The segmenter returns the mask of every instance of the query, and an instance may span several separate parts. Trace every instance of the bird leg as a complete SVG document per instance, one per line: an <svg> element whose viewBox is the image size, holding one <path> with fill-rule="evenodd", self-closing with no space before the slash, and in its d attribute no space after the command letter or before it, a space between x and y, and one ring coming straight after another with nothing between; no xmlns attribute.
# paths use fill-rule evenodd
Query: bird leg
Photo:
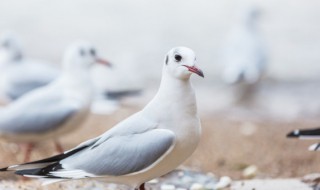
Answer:
<svg viewBox="0 0 320 190"><path fill-rule="evenodd" d="M26 146L25 151L24 162L26 162L30 161L31 152L32 152L34 145L33 143L27 143Z"/></svg>
<svg viewBox="0 0 320 190"><path fill-rule="evenodd" d="M54 145L57 152L60 153L60 154L64 152L62 145L60 144L58 140L54 140Z"/></svg>
<svg viewBox="0 0 320 190"><path fill-rule="evenodd" d="M139 190L145 190L145 183L144 183L140 185Z"/></svg>

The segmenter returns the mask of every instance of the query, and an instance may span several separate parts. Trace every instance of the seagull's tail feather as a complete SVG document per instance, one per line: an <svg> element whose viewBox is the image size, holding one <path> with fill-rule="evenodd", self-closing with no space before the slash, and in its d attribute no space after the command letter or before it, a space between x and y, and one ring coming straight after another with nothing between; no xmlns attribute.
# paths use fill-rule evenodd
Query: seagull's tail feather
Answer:
<svg viewBox="0 0 320 190"><path fill-rule="evenodd" d="M286 135L288 139L289 138L298 138L300 135L300 130L296 129L298 130L295 130L290 132Z"/></svg>
<svg viewBox="0 0 320 190"><path fill-rule="evenodd" d="M51 182L55 182L63 180L67 180L72 178L75 176L71 175L58 175L57 172L65 171L61 163L60 162L64 159L77 153L91 146L95 143L101 138L99 137L97 138L91 139L81 144L75 148L58 155L44 159L19 165L10 166L5 168L0 169L0 172L10 171L14 170L15 174L33 178L51 179L55 179L56 180L51 180ZM77 175L83 178L83 176L87 176L87 173L82 171L75 171L83 175Z"/></svg>
<svg viewBox="0 0 320 190"><path fill-rule="evenodd" d="M105 94L106 98L114 100L118 100L125 97L134 96L140 95L142 91L141 89L133 89L135 90L130 90L114 91L107 91Z"/></svg>
<svg viewBox="0 0 320 190"><path fill-rule="evenodd" d="M1 167L0 172L3 172L8 171L8 167L4 167L6 168L2 168Z"/></svg>
<svg viewBox="0 0 320 190"><path fill-rule="evenodd" d="M314 144L310 146L309 145L309 149L308 147L309 151L320 151L320 143L315 143L317 144Z"/></svg>
<svg viewBox="0 0 320 190"><path fill-rule="evenodd" d="M290 138L308 138L312 139L312 138L316 139L320 139L320 128L315 128L311 129L302 129L298 130L298 129L291 132L287 134L287 137Z"/></svg>
<svg viewBox="0 0 320 190"><path fill-rule="evenodd" d="M58 178L60 177L52 176L50 173L50 172L58 170L63 169L60 163L58 162L56 163L54 163L42 168L29 169L17 170L15 173L15 174L20 175L27 177L44 178Z"/></svg>
<svg viewBox="0 0 320 190"><path fill-rule="evenodd" d="M19 171L15 173L17 174L20 175L23 175L19 172L22 171L29 173L32 171L32 172L36 172L37 168L38 170L42 170L50 166L59 162L59 161L68 157L88 147L88 145L84 145L86 146L81 146L77 148L70 150L72 151L67 151L61 154L51 157L44 159L26 163L18 165L14 165L0 169L0 172L11 171Z"/></svg>
<svg viewBox="0 0 320 190"><path fill-rule="evenodd" d="M56 164L53 164L43 168L32 169L20 170L16 171L15 174L20 175L26 177L33 178L37 178L41 180L42 181L42 185L47 185L58 182L68 180L68 178L64 178L51 175L50 172L55 171L53 170L58 170L62 168L60 164L58 163L54 163Z"/></svg>

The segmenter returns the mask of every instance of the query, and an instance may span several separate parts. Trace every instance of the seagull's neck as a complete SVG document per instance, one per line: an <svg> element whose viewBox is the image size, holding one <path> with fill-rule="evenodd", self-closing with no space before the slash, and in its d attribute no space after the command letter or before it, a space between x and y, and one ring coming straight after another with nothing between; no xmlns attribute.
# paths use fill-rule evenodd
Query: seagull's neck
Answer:
<svg viewBox="0 0 320 190"><path fill-rule="evenodd" d="M93 85L91 84L90 75L88 71L78 71L74 70L76 71L64 71L62 75L63 80L67 81L64 83L66 84L77 87L82 87L80 86L87 87Z"/></svg>
<svg viewBox="0 0 320 190"><path fill-rule="evenodd" d="M184 114L197 115L197 111L195 94L192 86L189 79L182 80L172 77L168 73L164 71L161 81L160 87L156 95L152 101L145 107L145 110L151 109L154 110L153 113L158 113L178 112Z"/></svg>
<svg viewBox="0 0 320 190"><path fill-rule="evenodd" d="M166 97L170 95L176 95L172 97L178 97L176 96L183 97L183 94L190 91L191 92L193 92L193 88L192 87L189 79L185 79L183 80L175 78L171 76L166 72L163 72L163 76L161 80L160 86L157 95Z"/></svg>
<svg viewBox="0 0 320 190"><path fill-rule="evenodd" d="M71 71L65 70L58 80L58 84L64 87L64 91L68 93L70 92L71 93L79 94L79 96L92 96L92 85L89 72L87 71L79 72L81 71L75 71L77 70Z"/></svg>

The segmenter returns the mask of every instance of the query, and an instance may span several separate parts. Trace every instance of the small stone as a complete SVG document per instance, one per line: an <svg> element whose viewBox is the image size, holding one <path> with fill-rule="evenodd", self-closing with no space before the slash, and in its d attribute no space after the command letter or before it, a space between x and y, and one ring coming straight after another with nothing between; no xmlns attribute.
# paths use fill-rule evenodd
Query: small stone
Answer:
<svg viewBox="0 0 320 190"><path fill-rule="evenodd" d="M167 184L163 184L162 186L161 184L161 190L175 190L176 189L174 185Z"/></svg>
<svg viewBox="0 0 320 190"><path fill-rule="evenodd" d="M254 123L247 122L243 124L242 125L240 128L240 133L245 136L251 136L255 133L257 129L256 125L252 124Z"/></svg>
<svg viewBox="0 0 320 190"><path fill-rule="evenodd" d="M213 183L208 183L205 185L205 189L209 190L210 189L215 189L215 187L216 183L212 182Z"/></svg>
<svg viewBox="0 0 320 190"><path fill-rule="evenodd" d="M185 172L182 171L178 172L178 176L181 177L185 176L184 175L184 173Z"/></svg>
<svg viewBox="0 0 320 190"><path fill-rule="evenodd" d="M244 178L248 179L252 179L253 178L257 175L258 169L255 165L251 165L244 169L242 174Z"/></svg>
<svg viewBox="0 0 320 190"><path fill-rule="evenodd" d="M302 180L303 182L311 184L316 184L320 183L320 173L314 173L306 175L302 178Z"/></svg>
<svg viewBox="0 0 320 190"><path fill-rule="evenodd" d="M190 176L184 175L181 180L183 184L184 183L187 184L191 184L193 182L193 178Z"/></svg>
<svg viewBox="0 0 320 190"><path fill-rule="evenodd" d="M175 190L186 190L188 189L182 188L178 188Z"/></svg>
<svg viewBox="0 0 320 190"><path fill-rule="evenodd" d="M226 176L224 176L220 178L219 182L215 185L215 189L219 190L222 189L226 188L230 186L232 181L230 177Z"/></svg>
<svg viewBox="0 0 320 190"><path fill-rule="evenodd" d="M198 183L193 183L190 188L190 190L203 190L204 188L204 186L202 184Z"/></svg>
<svg viewBox="0 0 320 190"><path fill-rule="evenodd" d="M216 177L213 173L209 172L207 172L209 173L205 174L211 178L215 178Z"/></svg>
<svg viewBox="0 0 320 190"><path fill-rule="evenodd" d="M151 184L155 184L159 183L159 180L158 179L155 179L151 180L147 183Z"/></svg>

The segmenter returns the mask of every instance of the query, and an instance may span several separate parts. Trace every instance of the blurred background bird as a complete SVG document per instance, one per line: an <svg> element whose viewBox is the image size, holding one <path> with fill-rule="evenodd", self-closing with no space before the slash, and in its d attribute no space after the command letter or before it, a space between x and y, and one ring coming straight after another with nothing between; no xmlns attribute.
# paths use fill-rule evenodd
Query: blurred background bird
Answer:
<svg viewBox="0 0 320 190"><path fill-rule="evenodd" d="M2 101L7 102L13 101L19 98L23 95L35 89L46 85L51 82L58 77L60 73L59 69L43 61L40 61L27 58L24 54L23 49L18 38L13 32L5 32L0 38L0 93L2 97Z"/></svg>
<svg viewBox="0 0 320 190"><path fill-rule="evenodd" d="M61 73L60 69L52 64L43 61L31 60L25 57L20 41L16 34L10 31L3 33L0 39L0 89L1 101L5 104L15 100L19 98L23 95L31 91L48 84L57 78L58 78ZM93 90L95 94L93 103L91 109L92 112L96 114L110 114L119 108L121 100L127 97L137 96L137 95L141 94L141 88L125 86L122 84L116 86L117 84L110 85L110 83L114 83L118 81L109 81L106 75L110 75L106 68L97 66L96 70L94 65L90 70L91 76L93 83Z"/></svg>
<svg viewBox="0 0 320 190"><path fill-rule="evenodd" d="M69 47L66 52L63 61L63 71L60 76L46 86L34 90L24 95L19 99L1 110L0 115L0 137L12 141L26 143L26 150L24 160L28 162L34 143L50 139L54 140L57 152L62 152L62 147L58 141L59 137L78 128L84 122L90 111L90 107L93 96L93 92L90 74L90 67L96 62L110 66L110 64L99 57L95 48L89 42L77 42Z"/></svg>
<svg viewBox="0 0 320 190"><path fill-rule="evenodd" d="M111 69L105 68L99 65L94 65L91 70L91 76L93 83L95 95L94 100L91 106L91 112L95 114L104 115L109 115L113 113L121 107L124 99L138 97L142 94L143 90L141 86L134 85L128 78L118 74L118 76L113 78L113 80L110 80L110 75L114 76L114 72L113 68Z"/></svg>
<svg viewBox="0 0 320 190"><path fill-rule="evenodd" d="M258 24L260 13L259 9L253 5L243 8L242 13L239 17L241 19L237 22L228 35L226 41L224 45L223 60L224 65L223 78L226 83L235 85L236 89L235 93L238 98L238 102L250 99L254 93L254 89L265 72L267 64L267 58L265 46L259 32L258 28Z"/></svg>
<svg viewBox="0 0 320 190"><path fill-rule="evenodd" d="M297 129L287 134L287 137L290 138L306 139L309 140L320 140L320 128L313 128L311 129ZM316 143L310 146L309 145L309 150L312 151L316 151L320 150L320 143Z"/></svg>

